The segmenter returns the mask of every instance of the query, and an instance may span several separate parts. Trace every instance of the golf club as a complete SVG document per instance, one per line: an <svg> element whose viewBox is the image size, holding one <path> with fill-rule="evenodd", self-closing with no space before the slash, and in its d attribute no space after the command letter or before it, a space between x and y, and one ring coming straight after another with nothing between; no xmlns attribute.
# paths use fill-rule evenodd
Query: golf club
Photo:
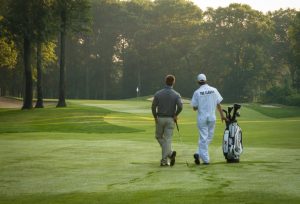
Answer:
<svg viewBox="0 0 300 204"><path fill-rule="evenodd" d="M184 145L182 141L181 135L179 130L179 126L178 125L177 120L175 120L176 128L178 132L178 134L179 140L182 146ZM189 164L187 160L186 161L186 165L189 166Z"/></svg>

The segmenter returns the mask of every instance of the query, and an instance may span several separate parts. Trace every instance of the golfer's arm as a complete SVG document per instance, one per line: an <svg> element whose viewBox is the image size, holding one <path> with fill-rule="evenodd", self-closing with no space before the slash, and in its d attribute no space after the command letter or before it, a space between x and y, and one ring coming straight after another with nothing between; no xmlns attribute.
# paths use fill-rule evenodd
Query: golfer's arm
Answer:
<svg viewBox="0 0 300 204"><path fill-rule="evenodd" d="M152 114L155 119L157 118L157 107L158 105L157 98L154 96L152 103L151 110L152 110Z"/></svg>
<svg viewBox="0 0 300 204"><path fill-rule="evenodd" d="M151 108L153 117L156 119L157 117L157 106L153 101Z"/></svg>
<svg viewBox="0 0 300 204"><path fill-rule="evenodd" d="M183 108L183 105L180 98L177 102L177 106L175 116L178 116L181 112Z"/></svg>
<svg viewBox="0 0 300 204"><path fill-rule="evenodd" d="M152 114L154 118L157 118L157 115L156 106L153 106L152 104Z"/></svg>

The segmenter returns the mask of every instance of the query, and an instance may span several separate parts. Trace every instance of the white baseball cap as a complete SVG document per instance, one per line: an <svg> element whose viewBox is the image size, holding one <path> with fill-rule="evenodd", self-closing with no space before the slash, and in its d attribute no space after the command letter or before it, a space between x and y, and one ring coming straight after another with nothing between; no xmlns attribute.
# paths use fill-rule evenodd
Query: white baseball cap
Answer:
<svg viewBox="0 0 300 204"><path fill-rule="evenodd" d="M206 81L206 76L204 74L200 74L197 76L197 80L200 81Z"/></svg>

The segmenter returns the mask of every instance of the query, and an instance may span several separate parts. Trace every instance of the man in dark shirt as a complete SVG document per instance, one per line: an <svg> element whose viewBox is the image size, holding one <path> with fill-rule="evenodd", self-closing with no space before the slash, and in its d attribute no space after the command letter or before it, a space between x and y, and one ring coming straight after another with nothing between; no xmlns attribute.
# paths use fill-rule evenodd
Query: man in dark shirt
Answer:
<svg viewBox="0 0 300 204"><path fill-rule="evenodd" d="M177 117L182 110L182 103L180 94L176 92L173 88L175 81L175 77L172 75L167 75L165 79L166 84L165 88L155 93L154 98L152 104L152 113L155 120L156 126L156 138L162 149L162 153L161 166L173 166L175 163L176 151L172 151L172 141L173 131Z"/></svg>

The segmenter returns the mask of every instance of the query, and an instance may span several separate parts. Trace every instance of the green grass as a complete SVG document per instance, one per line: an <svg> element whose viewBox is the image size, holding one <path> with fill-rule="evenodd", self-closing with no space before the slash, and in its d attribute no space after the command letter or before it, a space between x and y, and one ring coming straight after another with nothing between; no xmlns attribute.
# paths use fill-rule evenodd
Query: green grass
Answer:
<svg viewBox="0 0 300 204"><path fill-rule="evenodd" d="M47 108L47 112L42 109L36 109L27 111L0 109L0 123L2 124L0 128L0 133L8 133L41 132L63 132L68 133L72 132L91 133L106 133L108 132L113 133L130 132L143 131L132 128L128 128L123 126L112 125L104 121L105 116L112 113L112 111L100 108L90 108L73 105L67 108L54 108L56 107Z"/></svg>
<svg viewBox="0 0 300 204"><path fill-rule="evenodd" d="M257 104L250 104L249 107L267 116L275 118L286 118L295 117L299 117L300 113L300 108L298 107L292 107L280 105L272 106L265 106Z"/></svg>
<svg viewBox="0 0 300 204"><path fill-rule="evenodd" d="M214 140L210 146L211 166L194 166L192 156L197 147L198 136L195 119L197 114L192 111L188 104L184 104L184 110L180 116L179 121L180 132L183 142L179 141L178 133L174 132L173 146L178 152L175 166L171 168L163 168L159 167L160 153L160 148L154 137L154 124L150 110L151 103L147 101L134 100L112 101L72 100L68 108L56 108L51 106L41 110L24 111L11 109L0 109L0 203L111 203L248 203L300 203L300 178L299 180L300 160L300 114L295 114L291 116L279 117L274 113L266 115L262 106L259 112L253 104L242 107L239 122L243 130L245 148L239 164L226 164L222 154L221 144L224 126L218 119ZM290 108L294 114L298 112L299 108ZM185 166L186 160L190 166Z"/></svg>

